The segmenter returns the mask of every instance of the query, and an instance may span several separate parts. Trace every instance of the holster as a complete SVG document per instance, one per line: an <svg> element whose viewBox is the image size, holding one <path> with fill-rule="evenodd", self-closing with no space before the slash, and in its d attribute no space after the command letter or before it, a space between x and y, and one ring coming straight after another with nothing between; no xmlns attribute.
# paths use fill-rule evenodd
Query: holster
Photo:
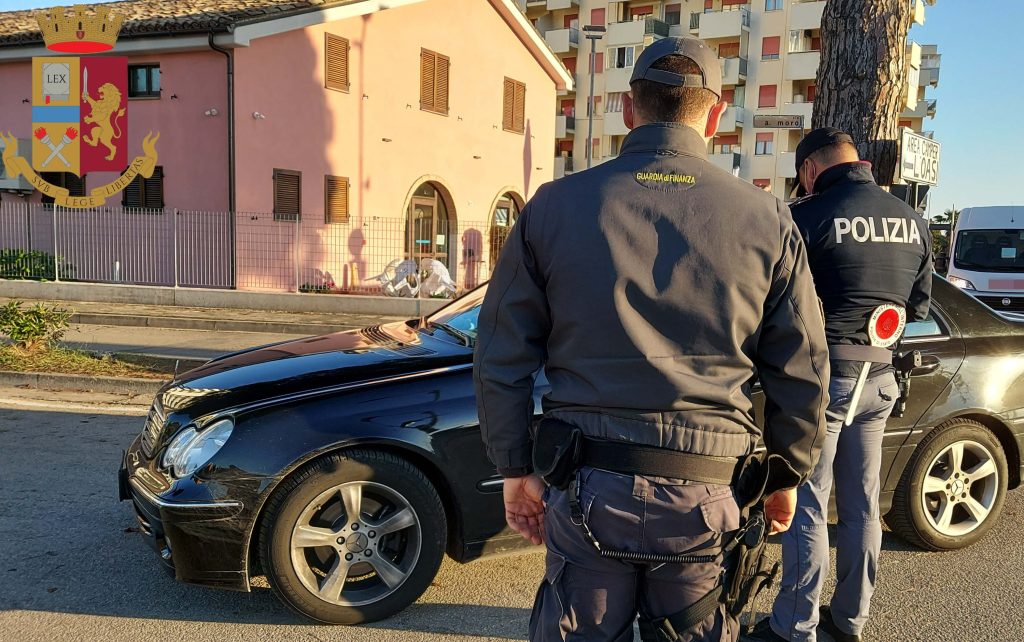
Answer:
<svg viewBox="0 0 1024 642"><path fill-rule="evenodd" d="M534 439L532 456L534 470L548 485L560 490L566 489L580 466L582 447L582 431L576 426L554 418L544 418L539 422Z"/></svg>

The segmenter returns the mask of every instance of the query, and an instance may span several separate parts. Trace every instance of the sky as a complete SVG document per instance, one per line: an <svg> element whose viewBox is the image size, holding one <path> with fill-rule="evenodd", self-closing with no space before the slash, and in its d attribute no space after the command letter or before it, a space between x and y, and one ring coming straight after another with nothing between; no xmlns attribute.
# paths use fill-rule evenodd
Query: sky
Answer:
<svg viewBox="0 0 1024 642"><path fill-rule="evenodd" d="M925 120L924 130L934 130L936 140L942 144L938 185L930 196L929 214L938 214L949 208L1001 204L1024 204L1024 170L1019 160L1024 147L1024 84L1016 73L1020 69L1017 46L1024 20L1024 0L938 0L935 5L927 7L925 25L914 25L909 37L920 44L937 44L941 55L939 87L927 89L929 97L938 99L936 118ZM54 0L0 0L0 11L51 6Z"/></svg>

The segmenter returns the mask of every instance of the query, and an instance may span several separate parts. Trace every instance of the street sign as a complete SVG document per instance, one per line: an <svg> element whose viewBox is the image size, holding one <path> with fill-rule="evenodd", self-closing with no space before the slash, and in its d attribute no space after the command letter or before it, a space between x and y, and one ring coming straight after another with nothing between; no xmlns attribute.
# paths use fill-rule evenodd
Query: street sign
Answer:
<svg viewBox="0 0 1024 642"><path fill-rule="evenodd" d="M900 180L907 183L919 183L931 185L937 185L940 154L940 143L920 135L906 127L902 129L900 159L898 172Z"/></svg>
<svg viewBox="0 0 1024 642"><path fill-rule="evenodd" d="M753 127L758 128L800 129L804 129L804 119L803 115L755 115L753 119Z"/></svg>

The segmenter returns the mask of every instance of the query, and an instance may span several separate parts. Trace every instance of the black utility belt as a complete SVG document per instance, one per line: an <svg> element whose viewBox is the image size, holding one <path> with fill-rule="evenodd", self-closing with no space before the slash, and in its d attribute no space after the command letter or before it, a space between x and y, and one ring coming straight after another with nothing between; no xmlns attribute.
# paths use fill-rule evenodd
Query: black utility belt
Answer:
<svg viewBox="0 0 1024 642"><path fill-rule="evenodd" d="M862 362L869 362L883 364L893 364L893 353L891 349L867 345L837 344L832 344L828 346L830 360Z"/></svg>
<svg viewBox="0 0 1024 642"><path fill-rule="evenodd" d="M706 456L628 442L599 439L585 436L578 427L555 418L545 418L539 424L534 444L533 455L534 470L550 485L560 489L566 488L578 469L587 466L622 474L679 479L701 483L730 485L735 482L744 462L744 458Z"/></svg>

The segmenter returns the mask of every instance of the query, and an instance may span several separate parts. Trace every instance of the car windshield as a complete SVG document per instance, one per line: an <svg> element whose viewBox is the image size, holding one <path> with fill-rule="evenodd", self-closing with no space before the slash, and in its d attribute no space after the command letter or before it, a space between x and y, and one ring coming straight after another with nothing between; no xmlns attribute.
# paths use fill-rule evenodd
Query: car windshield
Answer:
<svg viewBox="0 0 1024 642"><path fill-rule="evenodd" d="M957 235L954 263L956 267L967 270L995 272L1024 272L1024 230L1016 229L987 229L983 230L961 230Z"/></svg>
<svg viewBox="0 0 1024 642"><path fill-rule="evenodd" d="M481 305L487 288L483 285L467 293L427 319L427 328L439 327L460 338L467 338L469 343L475 342L478 328L477 324Z"/></svg>

